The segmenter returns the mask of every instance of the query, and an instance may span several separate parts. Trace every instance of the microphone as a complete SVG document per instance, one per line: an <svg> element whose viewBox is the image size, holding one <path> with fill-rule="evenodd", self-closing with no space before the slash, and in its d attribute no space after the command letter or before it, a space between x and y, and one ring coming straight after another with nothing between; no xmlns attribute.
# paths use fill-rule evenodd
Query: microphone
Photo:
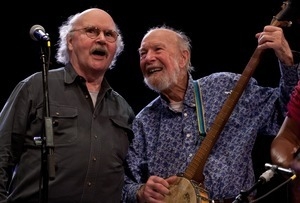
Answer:
<svg viewBox="0 0 300 203"><path fill-rule="evenodd" d="M268 163L266 163L265 166L267 168L274 170L275 172L278 171L286 173L291 175L295 175L295 172L291 169L289 169L277 166L278 165L272 165Z"/></svg>
<svg viewBox="0 0 300 203"><path fill-rule="evenodd" d="M261 174L260 178L259 176L259 181L262 181L262 183L266 183L267 182L274 176L275 172L273 169L273 168L270 169Z"/></svg>
<svg viewBox="0 0 300 203"><path fill-rule="evenodd" d="M29 33L31 38L36 41L50 41L49 35L46 32L45 34L45 29L40 25L33 25L30 30Z"/></svg>
<svg viewBox="0 0 300 203"><path fill-rule="evenodd" d="M249 194L251 194L251 192L255 190L258 186L267 182L274 176L275 172L273 168L272 168L270 169L269 169L260 175L259 179L258 180L250 189L246 190L241 190L239 194L232 203L234 203L247 202L244 200L248 199Z"/></svg>
<svg viewBox="0 0 300 203"><path fill-rule="evenodd" d="M266 162L265 167L269 169L268 170L261 174L258 180L255 184L256 185L252 186L249 190L241 190L240 193L235 199L232 203L236 203L243 202L247 199L249 194L256 189L258 185L263 184L269 181L274 175L277 171L281 171L287 173L292 174L292 177L289 179L292 180L296 178L296 176L293 170L280 167L276 165L272 165L267 163Z"/></svg>

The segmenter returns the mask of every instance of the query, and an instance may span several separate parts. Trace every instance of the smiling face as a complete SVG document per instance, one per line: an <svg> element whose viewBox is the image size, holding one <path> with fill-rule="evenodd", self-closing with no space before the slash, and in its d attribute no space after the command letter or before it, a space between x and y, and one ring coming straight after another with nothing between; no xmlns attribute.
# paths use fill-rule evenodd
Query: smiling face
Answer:
<svg viewBox="0 0 300 203"><path fill-rule="evenodd" d="M180 44L178 36L175 32L167 29L160 28L151 31L146 34L143 39L139 50L140 58L140 67L144 77L144 82L152 89L158 92L160 92L178 85L185 83L184 78L186 78L187 73L186 69L187 59L186 51L182 50Z"/></svg>
<svg viewBox="0 0 300 203"><path fill-rule="evenodd" d="M109 67L113 59L116 52L116 41L112 42L105 36L109 36L110 33L116 31L116 27L114 22L110 15L104 11L99 9L89 9L83 13L75 22L72 30L68 36L68 49L70 56L70 61L79 75L103 75Z"/></svg>

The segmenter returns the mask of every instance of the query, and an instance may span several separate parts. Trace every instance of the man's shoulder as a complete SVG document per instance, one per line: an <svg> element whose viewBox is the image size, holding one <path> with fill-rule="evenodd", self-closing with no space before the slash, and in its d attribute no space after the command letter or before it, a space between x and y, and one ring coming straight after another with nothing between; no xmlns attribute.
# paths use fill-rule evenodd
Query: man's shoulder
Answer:
<svg viewBox="0 0 300 203"><path fill-rule="evenodd" d="M138 116L142 116L144 115L148 116L147 115L159 112L158 108L162 108L162 104L160 96L157 97L150 102L142 109L141 110L138 114Z"/></svg>
<svg viewBox="0 0 300 203"><path fill-rule="evenodd" d="M197 79L198 82L203 83L218 82L226 80L227 81L235 81L239 79L241 75L241 74L230 72L215 72L201 78Z"/></svg>

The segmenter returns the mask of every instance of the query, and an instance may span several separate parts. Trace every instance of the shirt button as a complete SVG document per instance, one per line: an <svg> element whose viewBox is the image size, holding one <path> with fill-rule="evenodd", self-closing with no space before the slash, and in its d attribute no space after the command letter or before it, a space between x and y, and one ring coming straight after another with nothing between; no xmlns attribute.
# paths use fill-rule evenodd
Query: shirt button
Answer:
<svg viewBox="0 0 300 203"><path fill-rule="evenodd" d="M97 160L96 157L93 157L93 161L96 161Z"/></svg>
<svg viewBox="0 0 300 203"><path fill-rule="evenodd" d="M192 135L188 134L185 136L189 138L189 137Z"/></svg>
<svg viewBox="0 0 300 203"><path fill-rule="evenodd" d="M194 154L189 154L189 157L192 157L193 155Z"/></svg>
<svg viewBox="0 0 300 203"><path fill-rule="evenodd" d="M94 138L97 139L98 137L99 136L95 135Z"/></svg>
<svg viewBox="0 0 300 203"><path fill-rule="evenodd" d="M90 182L88 182L87 185L90 186L93 184Z"/></svg>
<svg viewBox="0 0 300 203"><path fill-rule="evenodd" d="M187 115L187 113L184 113L185 118Z"/></svg>
<svg viewBox="0 0 300 203"><path fill-rule="evenodd" d="M58 126L58 120L54 120L52 123L53 126Z"/></svg>

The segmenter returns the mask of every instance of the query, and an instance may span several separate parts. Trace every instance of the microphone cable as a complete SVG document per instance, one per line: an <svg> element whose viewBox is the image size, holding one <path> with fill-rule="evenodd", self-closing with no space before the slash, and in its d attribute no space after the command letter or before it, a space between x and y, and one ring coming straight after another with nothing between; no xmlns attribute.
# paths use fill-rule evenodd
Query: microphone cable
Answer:
<svg viewBox="0 0 300 203"><path fill-rule="evenodd" d="M250 203L254 203L257 202L262 199L266 197L272 193L288 183L296 178L296 175L295 174L293 175L288 179L271 190L265 194L251 201L250 202Z"/></svg>

